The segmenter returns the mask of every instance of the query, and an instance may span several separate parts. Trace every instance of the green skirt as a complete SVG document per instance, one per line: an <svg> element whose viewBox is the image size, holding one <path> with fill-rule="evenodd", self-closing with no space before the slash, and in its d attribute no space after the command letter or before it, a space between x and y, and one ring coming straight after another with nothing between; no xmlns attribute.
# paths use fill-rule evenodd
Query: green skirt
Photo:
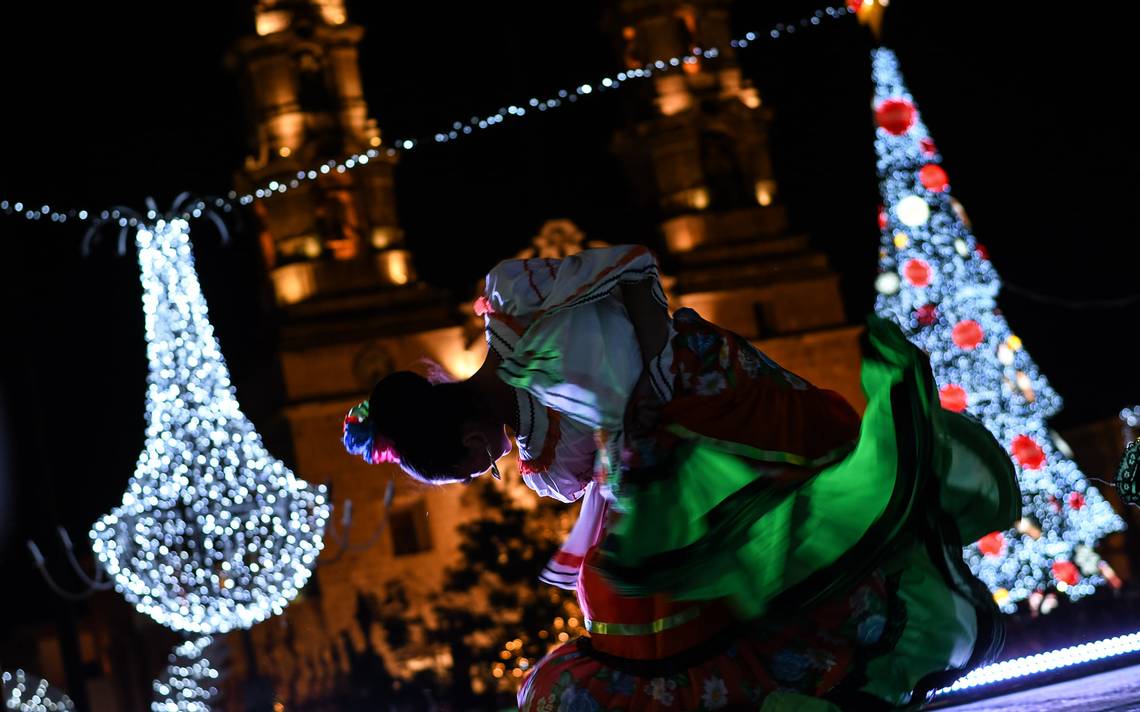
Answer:
<svg viewBox="0 0 1140 712"><path fill-rule="evenodd" d="M809 615L814 606L851 588L875 569L897 579L901 632L892 648L860 663L852 678L860 691L900 706L943 686L998 654L1003 642L1001 616L988 589L970 573L962 558L962 546L992 531L1007 529L1020 515L1021 498L1010 457L979 420L942 409L927 358L892 323L871 316L865 336L862 383L868 402L857 440L849 454L791 488L769 486L762 464L719 441L692 432L667 461L667 472L644 478L624 477L616 490L619 515L603 541L599 568L619 594L635 596L665 593L680 600L726 599L740 619L759 622Z"/></svg>

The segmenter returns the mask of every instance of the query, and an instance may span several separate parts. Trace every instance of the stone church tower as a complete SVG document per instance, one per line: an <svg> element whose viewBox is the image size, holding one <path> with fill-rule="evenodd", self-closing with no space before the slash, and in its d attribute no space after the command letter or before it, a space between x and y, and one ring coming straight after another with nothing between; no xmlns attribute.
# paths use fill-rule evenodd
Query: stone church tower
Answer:
<svg viewBox="0 0 1140 712"><path fill-rule="evenodd" d="M419 281L398 222L393 187L397 153L387 146L362 94L358 50L365 29L347 21L343 0L260 0L254 7L256 35L240 39L229 58L242 79L251 152L235 181L242 193L275 182L290 184L300 172L324 165L314 180L300 180L289 191L253 203L260 221L262 254L276 297L280 367L295 470L306 480L329 483L334 512L314 582L274 622L253 629L243 656L245 677L271 675L290 702L318 697L347 672L348 659L381 646L376 630L362 630L358 613L362 596L382 597L389 579L404 580L413 608L440 585L444 568L456 555L455 526L477 513L463 504L464 488L428 487L413 482L392 465L369 466L345 453L340 443L342 420L348 409L366 397L378 378L427 357L460 378L472 374L483 361L485 343L465 337L455 302L446 294ZM388 669L399 672L447 665L428 651L412 651L413 658L385 659ZM367 163L339 172L336 165L353 154L371 156ZM390 511L384 508L389 481L395 486Z"/></svg>
<svg viewBox="0 0 1140 712"><path fill-rule="evenodd" d="M847 326L836 273L831 270L824 254L811 248L807 236L790 231L769 154L768 129L772 114L740 69L731 46L729 0L620 0L610 23L629 69L660 63L650 80L629 89L643 92L637 100L638 118L615 138L615 147L625 160L645 200L656 203L667 259L675 271L674 305L692 307L706 318L751 339L777 361L816 384L835 389L860 408L863 402L858 373L858 328ZM674 66L669 59L692 56Z"/></svg>

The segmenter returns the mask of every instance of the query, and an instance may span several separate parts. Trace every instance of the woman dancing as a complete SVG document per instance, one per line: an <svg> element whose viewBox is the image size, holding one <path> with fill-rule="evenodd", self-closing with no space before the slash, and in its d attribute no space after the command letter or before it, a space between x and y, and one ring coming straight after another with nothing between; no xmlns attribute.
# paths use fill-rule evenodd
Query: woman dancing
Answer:
<svg viewBox="0 0 1140 712"><path fill-rule="evenodd" d="M487 472L511 449L507 431L515 433L524 481L539 494L568 502L583 499L579 520L540 578L576 592L590 635L560 645L535 666L518 694L519 709L530 711L755 709L866 710L911 707L1001 650L1001 620L988 590L965 568L961 544L1013 524L1021 503L1010 458L980 422L940 408L927 359L891 324L872 316L865 334L862 385L869 403L862 418L836 393L813 386L773 362L746 340L682 308L670 317L653 255L643 246L624 246L587 251L564 259L507 260L492 270L476 308L485 318L489 355L480 370L466 381L434 384L410 371L390 374L345 419L345 445L370 462L397 462L412 477L431 484L460 482Z"/></svg>

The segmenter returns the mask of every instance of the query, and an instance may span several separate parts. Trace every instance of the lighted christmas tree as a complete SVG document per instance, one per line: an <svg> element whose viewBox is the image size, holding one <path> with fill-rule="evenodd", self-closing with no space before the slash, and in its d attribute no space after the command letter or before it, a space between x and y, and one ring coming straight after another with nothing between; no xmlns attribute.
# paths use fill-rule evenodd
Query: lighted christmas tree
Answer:
<svg viewBox="0 0 1140 712"><path fill-rule="evenodd" d="M1074 599L1090 594L1112 572L1093 550L1100 538L1125 527L1121 519L1075 465L1065 443L1045 423L1062 404L996 306L1000 280L984 248L971 233L964 211L949 193L949 179L937 150L902 80L895 55L885 48L873 51L877 156L883 204L879 219L882 235L876 311L899 324L912 342L929 354L943 408L968 413L982 420L1013 458L1022 492L1024 514L1014 530L992 533L966 547L965 556L974 572L990 587L998 604L1008 613L1034 594L1056 590Z"/></svg>

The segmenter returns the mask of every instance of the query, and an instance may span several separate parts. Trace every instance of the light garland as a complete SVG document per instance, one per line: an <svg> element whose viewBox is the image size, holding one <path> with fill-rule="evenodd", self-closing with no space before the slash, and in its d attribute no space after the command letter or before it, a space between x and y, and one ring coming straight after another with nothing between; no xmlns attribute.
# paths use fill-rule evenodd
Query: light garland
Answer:
<svg viewBox="0 0 1140 712"><path fill-rule="evenodd" d="M630 82L677 69L704 59L714 59L720 55L720 49L714 48L693 48L690 53L648 63L642 66L575 86L561 89L544 98L534 97L505 106L493 113L452 122L448 127L429 136L403 138L395 141L393 146L382 149L374 148L272 180L247 193L229 192L226 198L199 202L174 217L186 220L196 217L211 206L229 211L234 204L245 205L285 193L331 173L342 174L364 165L384 154L393 156L400 152L409 152L424 144L443 144L498 126L509 120L557 109L586 97L615 90ZM70 220L110 222L124 228L132 228L144 223L138 218L107 210L95 212L77 209L62 209L43 202L0 200L0 212L32 221L66 222ZM797 22L779 23L766 33L749 32L729 42L732 48L745 48L765 38L775 39L794 34L799 30L820 26L824 20L840 19L855 12L844 5L820 9Z"/></svg>
<svg viewBox="0 0 1140 712"><path fill-rule="evenodd" d="M202 636L177 646L169 657L169 663L162 679L153 682L154 700L151 705L152 712L212 712L212 702L218 695L216 684L220 674L206 657L206 650L214 642L211 636Z"/></svg>
<svg viewBox="0 0 1140 712"><path fill-rule="evenodd" d="M137 229L136 238L141 275L149 367L146 442L120 505L96 522L90 534L94 552L121 592L137 609L172 629L196 633L221 633L250 626L280 612L306 582L323 544L322 531L330 512L324 487L303 482L266 450L256 429L241 411L208 316L193 263L187 222L176 219Z"/></svg>
<svg viewBox="0 0 1140 712"><path fill-rule="evenodd" d="M22 712L66 712L75 710L75 705L66 695L52 689L47 681L37 678L21 670L0 672L0 698L4 709Z"/></svg>
<svg viewBox="0 0 1140 712"><path fill-rule="evenodd" d="M947 687L936 691L935 696L945 696L985 686L1027 677L1092 662L1140 652L1140 631L1129 634L999 662L977 668Z"/></svg>
<svg viewBox="0 0 1140 712"><path fill-rule="evenodd" d="M1130 428L1134 429L1140 427L1140 404L1131 408L1126 408L1121 411L1120 416L1122 421Z"/></svg>
<svg viewBox="0 0 1140 712"><path fill-rule="evenodd" d="M943 407L979 417L1015 460L1023 498L1023 516L1015 530L993 533L965 548L965 558L979 578L988 585L1000 607L1007 613L1037 592L1055 589L1076 600L1107 580L1118 580L1092 550L1101 537L1124 528L1124 522L1077 468L1047 426L1045 420L1059 410L1061 401L995 306L1001 282L993 266L967 226L961 207L949 196L949 183L938 153L901 78L896 57L889 49L876 49L873 54L877 132L875 142L884 208L880 216L881 240L876 312L898 323L913 342L929 355Z"/></svg>

